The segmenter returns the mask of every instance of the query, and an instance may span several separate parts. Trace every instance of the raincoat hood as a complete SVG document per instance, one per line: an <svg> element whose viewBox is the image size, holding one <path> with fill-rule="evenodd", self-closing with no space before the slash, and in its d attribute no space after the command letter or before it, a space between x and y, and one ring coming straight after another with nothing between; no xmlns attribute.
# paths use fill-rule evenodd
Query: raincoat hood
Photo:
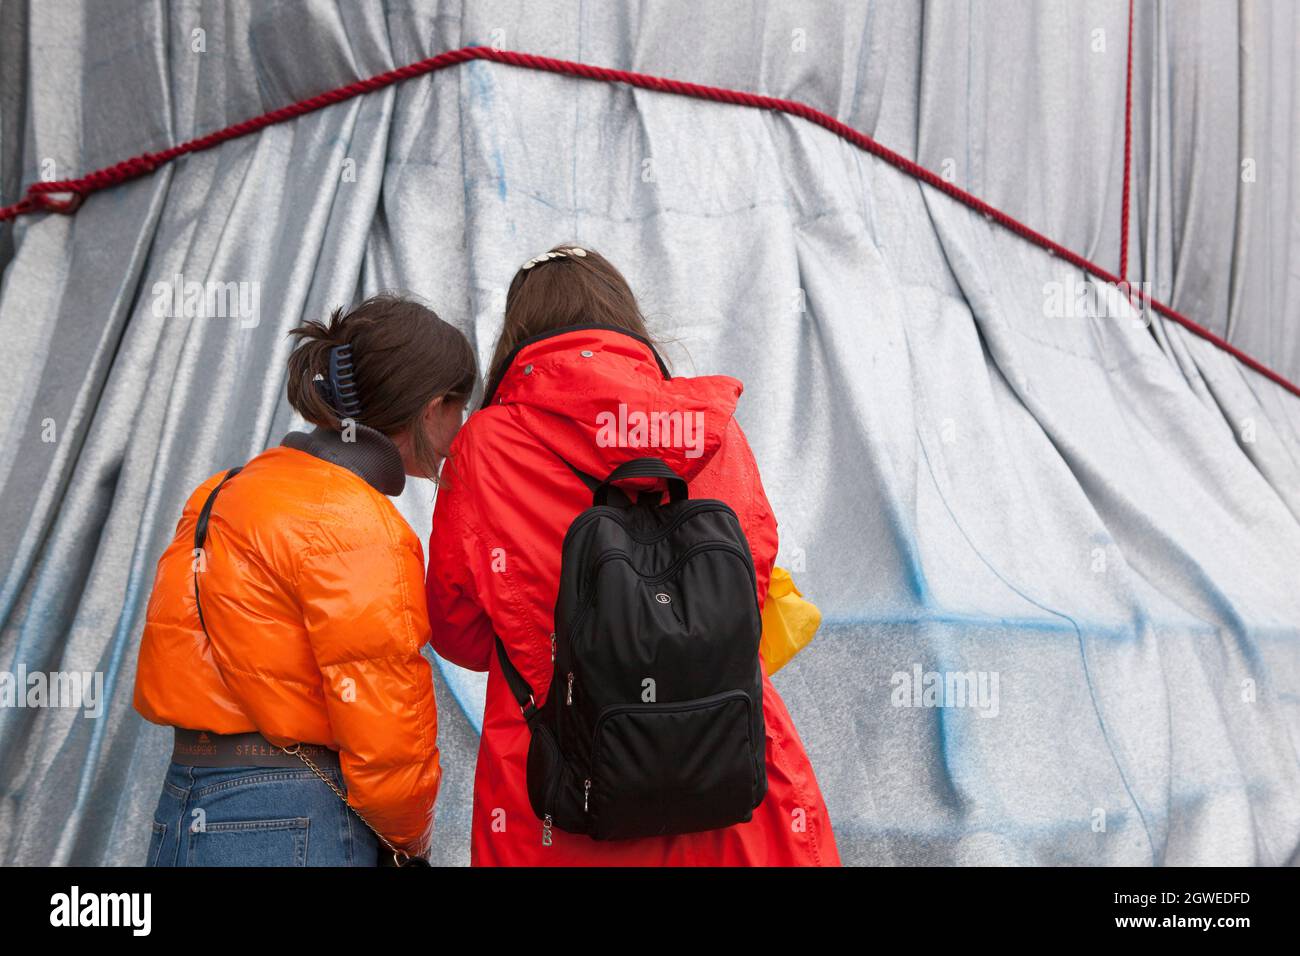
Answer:
<svg viewBox="0 0 1300 956"><path fill-rule="evenodd" d="M578 470L601 479L623 461L645 456L659 457L689 482L707 466L722 445L744 386L729 376L672 377L651 344L634 334L614 327L592 326L558 330L526 341L516 349L498 380L489 386L485 406L507 406L518 422L538 441Z"/></svg>

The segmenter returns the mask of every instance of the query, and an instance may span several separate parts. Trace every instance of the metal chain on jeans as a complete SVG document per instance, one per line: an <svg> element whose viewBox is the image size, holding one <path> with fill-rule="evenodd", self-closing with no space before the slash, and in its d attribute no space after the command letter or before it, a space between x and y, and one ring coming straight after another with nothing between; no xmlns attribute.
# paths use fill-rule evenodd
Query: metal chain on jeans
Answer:
<svg viewBox="0 0 1300 956"><path fill-rule="evenodd" d="M393 855L395 864L400 867L412 857L407 852L396 847L366 820L364 816L349 804L344 793L306 754L302 752L300 743L295 743L292 748L281 747L285 753L296 756L336 794L345 807L363 823Z"/></svg>

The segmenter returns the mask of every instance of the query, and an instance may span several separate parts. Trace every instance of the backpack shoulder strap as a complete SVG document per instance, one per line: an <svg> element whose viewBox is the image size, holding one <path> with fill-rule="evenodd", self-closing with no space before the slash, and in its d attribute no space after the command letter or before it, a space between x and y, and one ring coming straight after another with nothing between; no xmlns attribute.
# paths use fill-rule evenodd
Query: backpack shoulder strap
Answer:
<svg viewBox="0 0 1300 956"><path fill-rule="evenodd" d="M579 470L565 459L561 457L559 458L587 488L594 493L600 482L592 476Z"/></svg>
<svg viewBox="0 0 1300 956"><path fill-rule="evenodd" d="M532 690L527 681L510 661L504 645L499 636L494 636L498 658L506 681L521 710L526 722L530 727L540 711L536 705Z"/></svg>
<svg viewBox="0 0 1300 956"><path fill-rule="evenodd" d="M592 500L604 483L598 479L578 469L561 456L557 456L594 496ZM630 505L632 500L620 489L608 485L607 493L612 496L609 502L619 506ZM656 500L658 496L651 493L641 493Z"/></svg>

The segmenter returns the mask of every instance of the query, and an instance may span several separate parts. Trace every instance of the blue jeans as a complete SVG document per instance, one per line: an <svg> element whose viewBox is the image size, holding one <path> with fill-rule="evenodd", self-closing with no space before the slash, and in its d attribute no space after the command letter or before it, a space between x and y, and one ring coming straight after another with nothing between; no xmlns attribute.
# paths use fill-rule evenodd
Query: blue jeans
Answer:
<svg viewBox="0 0 1300 956"><path fill-rule="evenodd" d="M379 846L373 834L318 777L306 768L202 768L171 763L154 817L147 861L148 866L377 866ZM321 768L343 790L340 770Z"/></svg>

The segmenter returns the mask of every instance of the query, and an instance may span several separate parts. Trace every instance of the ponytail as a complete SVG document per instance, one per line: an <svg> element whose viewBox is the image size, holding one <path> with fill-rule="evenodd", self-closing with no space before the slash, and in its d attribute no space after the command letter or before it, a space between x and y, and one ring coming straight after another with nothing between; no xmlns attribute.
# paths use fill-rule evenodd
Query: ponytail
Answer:
<svg viewBox="0 0 1300 956"><path fill-rule="evenodd" d="M341 430L343 426L338 411L330 403L317 383L317 379L328 380L330 352L334 347L347 344L342 329L344 318L343 309L337 308L331 315L327 324L310 319L288 333L300 341L288 361L288 402L308 422L327 429Z"/></svg>
<svg viewBox="0 0 1300 956"><path fill-rule="evenodd" d="M419 419L429 403L436 398L463 403L470 397L477 379L477 361L467 338L420 303L393 295L377 295L347 313L337 308L325 323L310 319L288 333L299 341L288 361L287 401L305 420L322 428L341 430L346 417L391 437L405 431L410 434L414 457L430 479L437 473L437 452L431 446ZM345 346L347 351L336 353L335 370L331 374L331 351Z"/></svg>

